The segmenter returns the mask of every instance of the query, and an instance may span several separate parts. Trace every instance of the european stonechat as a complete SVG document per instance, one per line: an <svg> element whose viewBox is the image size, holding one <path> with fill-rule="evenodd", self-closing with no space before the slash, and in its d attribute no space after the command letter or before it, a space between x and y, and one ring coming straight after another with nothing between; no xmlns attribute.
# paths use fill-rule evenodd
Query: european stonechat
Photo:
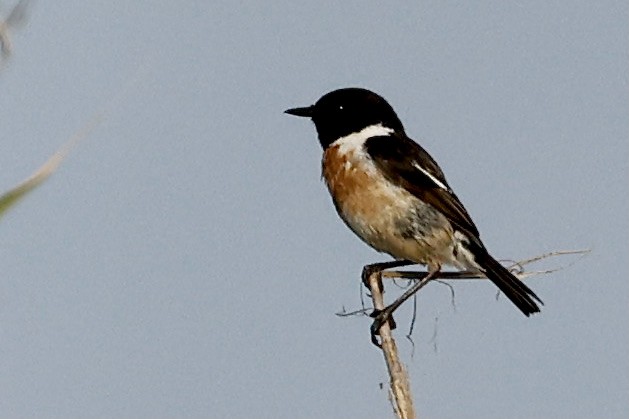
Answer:
<svg viewBox="0 0 629 419"><path fill-rule="evenodd" d="M384 98L368 90L360 88L344 88L325 94L314 105L286 110L288 114L311 118L316 128L319 141L323 149L322 173L338 213L349 228L366 243L377 251L387 253L401 263L381 264L388 267L409 264L426 264L429 273L438 273L443 265L447 265L486 276L527 316L540 311L536 301L543 304L537 295L490 255L480 238L479 231L466 210L449 185L440 167L425 149L408 137L400 120L393 109Z"/></svg>

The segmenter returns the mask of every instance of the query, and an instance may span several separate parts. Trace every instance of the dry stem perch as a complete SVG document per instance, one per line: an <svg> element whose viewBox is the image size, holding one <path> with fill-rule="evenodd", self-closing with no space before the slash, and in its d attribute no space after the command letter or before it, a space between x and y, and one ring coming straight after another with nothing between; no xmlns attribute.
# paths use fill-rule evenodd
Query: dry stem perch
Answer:
<svg viewBox="0 0 629 419"><path fill-rule="evenodd" d="M420 271L385 271L384 269L396 267L404 264L397 262L390 262L381 264L367 265L363 271L363 281L367 286L371 288L367 280L371 273L379 271L380 277L409 279L417 281L391 304L383 308L376 307L374 303L374 310L371 316L375 318L374 322L371 327L372 342L377 346L380 346L376 336L382 324L388 321L392 321L391 315L397 308L432 280L451 279L488 279L483 274L478 272L458 271L453 272L441 271L432 272ZM569 255L583 255L589 252L589 250L579 250L575 251L556 251L513 263L508 270L520 280L532 276L551 273L561 269L563 267L552 269L533 271L524 271L525 266L551 257ZM364 309L357 312L351 313L336 313L341 316L361 313L365 313ZM372 270L376 266L384 267L380 270Z"/></svg>
<svg viewBox="0 0 629 419"><path fill-rule="evenodd" d="M374 322L371 329L373 341L376 331L380 336L380 343L376 342L383 352L390 378L390 389L392 396L392 403L397 416L404 419L416 418L408 375L400 361L396 344L391 332L391 323L385 318L377 324L378 318ZM384 304L382 284L382 277L414 279L418 281L406 292L409 296L416 292L432 280L437 279L487 279L479 274L466 272L440 272L432 276L427 272L391 271L370 271L365 279L370 290L375 312L384 313L387 308ZM514 263L509 268L518 278L522 279L537 275L555 272L564 267L538 271L525 271L524 267L532 263L557 256L570 255L586 255L590 250L578 250L576 251L558 251L545 254ZM337 313L342 316L348 313ZM397 306L388 314L390 315Z"/></svg>
<svg viewBox="0 0 629 419"><path fill-rule="evenodd" d="M393 404L397 417L405 419L412 419L416 418L414 410L413 403L408 376L399 359L396 344L392 336L389 323L385 322L380 328L379 332L381 340L381 346L385 359L390 378L390 387L393 398ZM374 306L374 308L381 310L385 308L382 290L381 272L372 272L368 279Z"/></svg>

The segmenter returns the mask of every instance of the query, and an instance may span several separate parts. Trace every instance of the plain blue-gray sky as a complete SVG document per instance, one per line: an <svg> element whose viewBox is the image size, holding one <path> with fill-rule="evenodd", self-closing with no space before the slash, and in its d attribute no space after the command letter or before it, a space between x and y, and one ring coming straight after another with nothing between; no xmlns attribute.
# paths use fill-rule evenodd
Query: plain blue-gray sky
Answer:
<svg viewBox="0 0 629 419"><path fill-rule="evenodd" d="M434 283L419 295L414 349L403 337L411 319L410 303L397 314L400 353L408 368L418 413L425 418L626 418L629 413L629 233L629 4L625 1L565 1L547 2L418 2L392 5L381 2L256 2L92 1L32 2L26 26L13 32L14 56L0 72L0 189L7 189L30 173L103 108L107 118L68 158L56 174L0 222L0 417L83 418L227 417L268 418L392 418L386 392L378 385L388 379L381 353L369 343L368 317L338 318L335 311L360 308L360 272L363 264L389 259L365 246L339 221L320 177L320 149L312 123L282 114L286 108L311 104L326 91L345 86L365 86L388 98L411 134L431 152L475 220L489 249L498 258L521 259L554 250L592 248L591 254L565 270L527 282L546 301L542 314L526 319L487 282L456 282L455 309L448 288ZM575 257L547 262L546 267L565 265Z"/></svg>

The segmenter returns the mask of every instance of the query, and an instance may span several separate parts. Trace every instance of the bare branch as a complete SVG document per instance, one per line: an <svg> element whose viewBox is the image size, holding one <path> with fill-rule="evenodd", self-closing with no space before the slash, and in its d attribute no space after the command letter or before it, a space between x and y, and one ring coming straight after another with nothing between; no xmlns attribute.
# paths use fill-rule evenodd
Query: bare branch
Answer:
<svg viewBox="0 0 629 419"><path fill-rule="evenodd" d="M507 267L514 275L520 279L525 279L530 277L552 273L559 271L573 265L577 261L574 261L567 265L545 270L529 271L525 271L524 267L533 263L559 256L574 255L585 256L592 250L588 249L582 250L569 250L549 252L541 255L515 262L511 265ZM434 279L446 279L450 280L473 279L488 279L480 273L464 271L441 271L435 275ZM428 273L424 271L383 271L381 277L392 278L399 278L417 280L424 278Z"/></svg>
<svg viewBox="0 0 629 419"><path fill-rule="evenodd" d="M540 255L519 261L509 261L512 263L507 267L518 279L526 279L533 276L543 275L556 272L571 266L592 251L589 248L584 250L567 250L550 252ZM449 287L451 294L451 304L456 311L454 287L443 280L463 280L486 279L486 277L479 273L463 271L440 271L433 280ZM567 255L579 255L580 257L574 261L566 265L551 269L531 271L526 271L524 267L533 263L559 256L565 256ZM424 271L381 271L381 277L392 278L397 285L396 279L405 279L411 281L415 281L423 279L428 273ZM366 307L361 292L361 309L348 312L344 308L339 312L335 313L338 317L345 317L355 315L367 315L372 308Z"/></svg>
<svg viewBox="0 0 629 419"><path fill-rule="evenodd" d="M381 346L385 359L390 378L390 389L393 396L393 404L395 413L399 418L408 419L415 419L415 415L408 376L399 359L396 343L392 336L391 330L389 322L384 322L379 331L381 339ZM369 277L369 283L374 306L378 310L382 310L385 308L380 278L381 272L373 272Z"/></svg>
<svg viewBox="0 0 629 419"><path fill-rule="evenodd" d="M380 336L380 341L379 345L383 352L390 378L389 400L391 401L395 414L400 418L415 418L415 415L408 376L400 362L395 341L392 336L390 322L385 320L377 329ZM452 306L456 311L454 287L443 280L480 279L487 279L481 273L461 271L451 272L440 271L431 273L419 271L388 271L374 271L369 275L368 280L374 310L381 313L385 308L381 277L393 278L396 285L396 279L408 279L410 283L414 283L411 289L417 290L432 281L440 282L450 288ZM555 251L519 261L513 261L507 268L520 279L556 272L575 263L575 261L567 265L551 269L531 271L526 271L525 267L534 263L559 256L576 255L583 257L591 250L578 250L574 251ZM344 308L335 315L343 317L355 315L366 315L370 309L365 307L361 292L362 309L347 312ZM432 339L433 351L437 351L438 318L436 316ZM415 299L413 316L409 333L405 336L415 348L411 337L416 319L416 301ZM372 324L372 334L374 329Z"/></svg>
<svg viewBox="0 0 629 419"><path fill-rule="evenodd" d="M519 278L522 279L533 276L552 273L562 270L571 266L591 252L591 249L585 249L581 250L569 250L549 252L541 255L517 262L507 268L511 271L517 269L517 273L513 273ZM577 255L581 256L565 266L561 266L553 269L533 271L525 271L524 266L546 259L552 258L558 256L565 256L568 255Z"/></svg>
<svg viewBox="0 0 629 419"><path fill-rule="evenodd" d="M334 314L337 316L340 317L347 317L362 314L367 316L368 312L372 310L371 308L365 308L367 307L359 309L352 311L346 311L344 307L342 310Z"/></svg>

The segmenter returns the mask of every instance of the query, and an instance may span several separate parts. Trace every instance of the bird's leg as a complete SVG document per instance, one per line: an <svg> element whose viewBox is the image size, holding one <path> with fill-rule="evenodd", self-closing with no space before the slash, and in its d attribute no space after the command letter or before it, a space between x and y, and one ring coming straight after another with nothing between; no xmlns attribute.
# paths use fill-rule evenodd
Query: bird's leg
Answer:
<svg viewBox="0 0 629 419"><path fill-rule="evenodd" d="M371 288L369 279L373 274L377 274L378 286L384 294L384 289L382 283L382 271L387 269L410 265L414 264L414 262L406 260L397 260L395 261L385 262L370 264L363 267L362 275L361 276L363 284L371 291ZM388 315L382 322L388 319L391 330L396 329L396 324L392 316ZM376 310L371 315L373 318Z"/></svg>
<svg viewBox="0 0 629 419"><path fill-rule="evenodd" d="M371 328L371 340L377 347L379 344L376 335L378 335L380 327L387 321L391 320L392 313L402 304L438 275L440 271L439 266L437 269L431 270L428 272L417 272L417 281L391 304L386 307L382 310L374 310L371 315L374 319Z"/></svg>

